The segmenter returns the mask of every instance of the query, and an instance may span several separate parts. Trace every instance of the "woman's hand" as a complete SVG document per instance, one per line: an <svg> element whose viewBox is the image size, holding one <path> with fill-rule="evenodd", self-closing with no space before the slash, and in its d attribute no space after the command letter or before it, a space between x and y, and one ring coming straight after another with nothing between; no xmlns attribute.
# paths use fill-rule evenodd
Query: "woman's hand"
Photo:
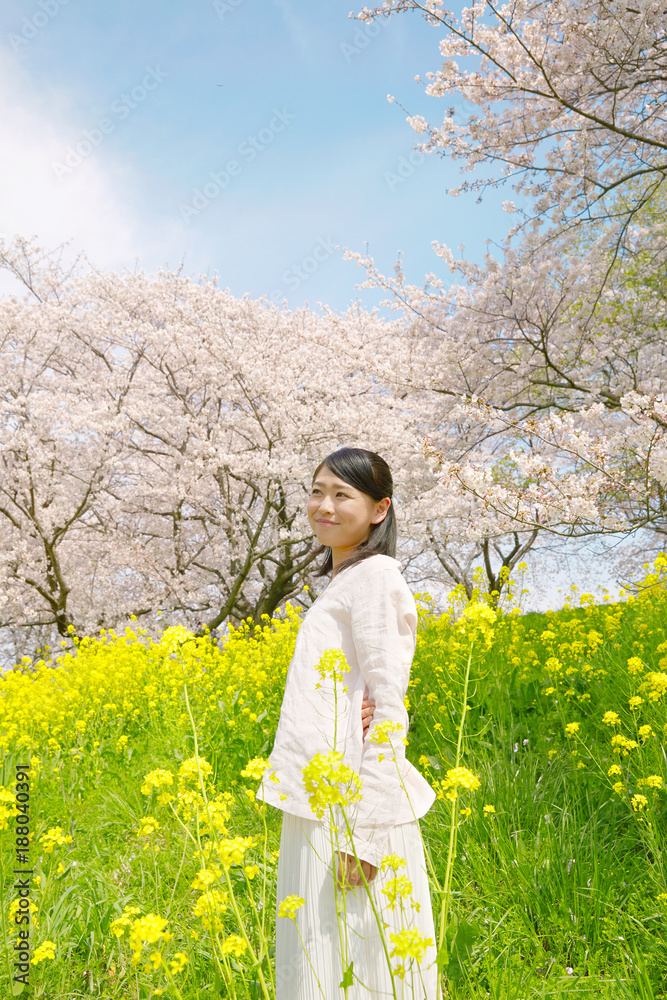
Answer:
<svg viewBox="0 0 667 1000"><path fill-rule="evenodd" d="M362 877L356 862L354 856L339 851L339 861L337 875L338 888L353 888L359 885L363 885ZM362 702L361 713L364 741L374 715L375 702L365 696ZM376 877L377 867L366 861L361 860L361 867L367 882L371 882ZM364 694L369 693L367 685Z"/></svg>
<svg viewBox="0 0 667 1000"><path fill-rule="evenodd" d="M339 851L339 861L337 875L337 881L339 889L344 889L354 888L358 886L363 886L363 881L356 862L354 856ZM376 877L377 871L377 867L368 862L361 859L360 862L366 881L370 883Z"/></svg>
<svg viewBox="0 0 667 1000"><path fill-rule="evenodd" d="M337 876L339 888L353 888L359 885L363 885L362 877L356 862L354 856L339 852L339 862ZM364 697L362 704L361 712L363 731L363 740L365 740L368 729L373 719L375 704L374 700ZM361 865L364 875L369 883L376 877L377 867L361 859ZM364 693L368 692L367 686Z"/></svg>
<svg viewBox="0 0 667 1000"><path fill-rule="evenodd" d="M365 740L368 729L372 721L374 714L375 702L365 697L363 698L361 712L363 731L362 743Z"/></svg>

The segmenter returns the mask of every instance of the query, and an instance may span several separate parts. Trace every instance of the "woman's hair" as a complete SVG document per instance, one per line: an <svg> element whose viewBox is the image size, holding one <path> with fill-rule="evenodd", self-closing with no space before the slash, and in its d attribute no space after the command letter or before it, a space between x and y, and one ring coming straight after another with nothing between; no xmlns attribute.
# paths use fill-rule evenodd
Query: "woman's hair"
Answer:
<svg viewBox="0 0 667 1000"><path fill-rule="evenodd" d="M375 452L359 448L344 447L328 455L315 471L313 477L313 482L321 468L325 466L340 479L371 497L375 501L379 501L386 497L392 498L393 490L393 481L389 467L383 458ZM357 550L338 567L338 572L366 558L381 553L396 558L396 520L392 501L383 520L377 524L371 524L369 537L366 542L360 543ZM332 571L333 563L331 547L323 545L317 551L317 555L327 553L322 565L314 575L319 578Z"/></svg>

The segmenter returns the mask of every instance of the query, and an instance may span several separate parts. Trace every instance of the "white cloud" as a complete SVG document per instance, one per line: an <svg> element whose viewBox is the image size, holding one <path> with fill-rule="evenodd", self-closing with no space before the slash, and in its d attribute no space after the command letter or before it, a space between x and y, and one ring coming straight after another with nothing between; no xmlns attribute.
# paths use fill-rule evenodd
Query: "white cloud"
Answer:
<svg viewBox="0 0 667 1000"><path fill-rule="evenodd" d="M21 62L7 50L0 50L0 206L0 235L10 239L16 234L29 238L36 235L42 247L50 249L67 240L73 240L65 254L69 258L83 251L94 264L104 268L132 265L142 248L140 222L124 204L122 183L128 168L107 152L97 149L85 158L67 175L58 177L52 164L62 161L67 147L82 138L80 126L74 123L67 94L52 87L46 92L37 90ZM0 292L8 290L3 279Z"/></svg>

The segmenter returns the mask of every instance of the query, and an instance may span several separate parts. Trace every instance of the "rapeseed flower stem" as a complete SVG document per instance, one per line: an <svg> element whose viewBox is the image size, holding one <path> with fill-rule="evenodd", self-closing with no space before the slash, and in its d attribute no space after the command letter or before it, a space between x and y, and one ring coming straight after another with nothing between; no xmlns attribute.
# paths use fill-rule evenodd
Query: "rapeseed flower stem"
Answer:
<svg viewBox="0 0 667 1000"><path fill-rule="evenodd" d="M448 964L448 957L444 943L449 914L454 860L456 856L456 850L459 815L457 805L458 794L455 786L453 790L454 796L451 800L451 811L449 841L446 870L442 895L437 952L438 976L440 981L443 965ZM459 769L467 707L468 690L474 643L474 633L469 646L466 668L461 715L458 731L455 765L455 769Z"/></svg>
<svg viewBox="0 0 667 1000"><path fill-rule="evenodd" d="M338 831L333 818L334 807L330 804L329 811L330 846L332 854L332 871L334 878L334 893L337 924L341 954L344 966L348 967L347 959L349 952L347 933L346 906L346 892L344 888L339 889L337 875L337 863L335 859L340 857ZM347 987L343 987L347 995ZM341 914L344 918L341 924Z"/></svg>
<svg viewBox="0 0 667 1000"><path fill-rule="evenodd" d="M10 949L8 943L6 906L1 906L2 916L3 942L5 955L7 966L7 982L12 982L12 972L10 962ZM1 883L3 888L6 884L3 860L3 853L0 849L0 875Z"/></svg>
<svg viewBox="0 0 667 1000"><path fill-rule="evenodd" d="M323 998L327 1000L326 996L315 970L302 937L298 924L295 919L295 926L304 952L317 983L318 987ZM347 990L346 995L347 997Z"/></svg>
<svg viewBox="0 0 667 1000"><path fill-rule="evenodd" d="M258 957L248 935L245 924L239 908L229 874L229 869L228 865L223 865L229 892L229 898L252 963L256 968L262 989L262 993L266 1000L272 1000L260 964L265 952L266 942L261 934L262 947L260 956ZM198 734L191 708L187 688L187 682L184 682L184 690L186 705L192 728L194 740L195 759L202 795L205 803L211 831L217 846L219 841L217 830L210 814L204 781L199 762ZM199 849L201 852L201 842L199 830L199 818L197 810L196 814L197 826L197 840Z"/></svg>
<svg viewBox="0 0 667 1000"><path fill-rule="evenodd" d="M390 958L381 918L378 912L370 890L369 884L363 871L360 860L357 854L354 845L351 827L344 808L341 805L341 809L346 829L347 835L351 844L354 857L376 921L380 934L383 949L389 970L392 971L391 960ZM392 997L397 1000L396 993L395 979L392 974ZM347 987L345 991L347 999Z"/></svg>

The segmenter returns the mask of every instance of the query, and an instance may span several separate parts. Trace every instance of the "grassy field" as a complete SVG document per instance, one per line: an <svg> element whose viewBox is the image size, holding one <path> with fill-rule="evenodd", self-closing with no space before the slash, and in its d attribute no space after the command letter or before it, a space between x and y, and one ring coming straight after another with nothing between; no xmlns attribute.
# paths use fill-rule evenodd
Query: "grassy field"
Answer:
<svg viewBox="0 0 667 1000"><path fill-rule="evenodd" d="M271 747L300 616L289 604L252 639L244 627L219 645L172 627L156 642L139 630L82 640L72 652L43 651L44 660L26 660L0 679L2 921L0 987L3 997L22 990L13 980L20 907L14 868L29 868L31 930L29 988L38 998L271 997L279 812L253 800L262 761ZM667 995L666 755L667 733L667 560L660 557L640 593L613 604L581 594L560 612L524 614L511 603L496 615L481 602L467 606L454 592L449 613L435 617L429 595L417 595L421 621L408 701L410 725L406 754L436 788L438 798L420 824L427 853L445 997L504 1000L561 997L649 1000ZM23 800L15 817L17 773Z"/></svg>

